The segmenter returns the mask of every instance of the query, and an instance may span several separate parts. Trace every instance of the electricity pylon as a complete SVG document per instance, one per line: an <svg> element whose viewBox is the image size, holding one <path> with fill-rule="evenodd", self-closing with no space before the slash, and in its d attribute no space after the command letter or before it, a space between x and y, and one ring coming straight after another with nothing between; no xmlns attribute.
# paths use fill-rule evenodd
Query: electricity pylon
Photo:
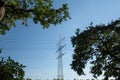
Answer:
<svg viewBox="0 0 120 80"><path fill-rule="evenodd" d="M66 45L62 45L62 43L65 38L66 37L62 38L60 37L62 36L60 36L58 44L57 43L58 48L57 53L58 51L58 58L57 56L58 62L58 70L57 79L60 80L64 80L63 69L63 62L62 57L64 54L63 55L62 50L65 46Z"/></svg>

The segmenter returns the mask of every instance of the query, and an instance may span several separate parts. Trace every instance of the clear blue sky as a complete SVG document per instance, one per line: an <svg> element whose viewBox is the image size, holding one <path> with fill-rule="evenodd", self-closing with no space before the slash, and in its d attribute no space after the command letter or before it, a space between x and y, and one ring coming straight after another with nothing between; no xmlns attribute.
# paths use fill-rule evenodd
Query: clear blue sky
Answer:
<svg viewBox="0 0 120 80"><path fill-rule="evenodd" d="M71 44L70 37L72 37L75 33L76 28L81 28L79 29L83 30L91 23L89 22L93 22L94 25L103 23L104 25L112 20L118 19L120 16L120 0L55 0L54 7L56 8L60 7L63 3L68 3L70 14L70 15L72 18L72 19L62 23L63 24L56 25L58 26L51 25L49 29L42 29L41 25L39 24L35 24L31 21L29 21L29 27L25 27L19 22L17 22L17 27L15 28L13 28L9 31L4 36L0 35L0 48L4 49L3 50L1 55L0 53L0 56L4 56L5 57L10 56L15 60L25 65L27 67L24 69L26 74L25 77L32 78L33 80L38 79L52 79L57 77L57 58L56 60L57 55L56 50L57 52L57 47L56 45L59 39L59 37L60 33L63 37L67 37L66 38L63 44L66 44L66 46L63 50L63 52L67 53L63 56L64 70L64 78L67 80L77 78L77 79L84 78L88 78L92 77L89 73L89 68L86 68L85 73L86 71L86 76L78 76L73 70L72 71L70 66L72 59L73 49Z"/></svg>

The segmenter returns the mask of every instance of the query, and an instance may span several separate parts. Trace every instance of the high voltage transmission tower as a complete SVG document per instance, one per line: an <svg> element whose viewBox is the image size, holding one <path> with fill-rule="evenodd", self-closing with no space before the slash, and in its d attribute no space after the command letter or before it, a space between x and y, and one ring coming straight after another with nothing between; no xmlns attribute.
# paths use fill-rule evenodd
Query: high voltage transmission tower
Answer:
<svg viewBox="0 0 120 80"><path fill-rule="evenodd" d="M62 36L60 36L58 44L57 43L58 48L57 53L58 51L58 58L57 56L58 62L58 70L57 79L60 80L64 80L63 69L63 63L62 56L65 54L61 52L63 51L62 50L65 46L66 45L62 45L63 41L65 38L66 37L62 38L60 37Z"/></svg>

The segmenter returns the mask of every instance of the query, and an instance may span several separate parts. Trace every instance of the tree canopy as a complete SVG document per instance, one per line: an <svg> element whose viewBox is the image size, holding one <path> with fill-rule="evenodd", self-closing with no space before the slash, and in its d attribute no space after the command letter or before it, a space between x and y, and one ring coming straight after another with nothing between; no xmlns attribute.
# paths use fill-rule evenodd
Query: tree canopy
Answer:
<svg viewBox="0 0 120 80"><path fill-rule="evenodd" d="M120 19L113 21L112 22L107 24L108 25L103 24L97 25L95 26L94 27L92 23L91 25L87 27L87 29L82 32L80 32L80 29L77 29L76 31L76 35L72 37L71 36L71 41L74 48L73 60L71 65L72 69L78 73L79 75L83 75L85 74L84 71L85 68L88 63L91 64L90 67L91 70L90 71L93 75L96 78L101 75L103 75L105 76L105 80L108 80L109 77L113 77L117 80L120 80Z"/></svg>
<svg viewBox="0 0 120 80"><path fill-rule="evenodd" d="M24 77L25 73L23 69L25 66L23 64L19 64L19 63L14 61L14 60L9 57L7 58L9 59L5 60L2 58L0 61L0 80L24 80Z"/></svg>
<svg viewBox="0 0 120 80"><path fill-rule="evenodd" d="M7 30L11 30L9 29L14 26L14 27L16 26L16 22L17 20L21 20L23 21L22 24L26 26L28 26L27 21L28 19L32 19L35 24L40 23L43 27L44 28L48 28L50 25L51 24L57 25L58 24L65 20L65 21L70 18L68 10L68 8L67 4L63 4L62 7L61 7L57 9L53 7L53 1L55 0L0 0L0 34L5 34L6 29Z"/></svg>

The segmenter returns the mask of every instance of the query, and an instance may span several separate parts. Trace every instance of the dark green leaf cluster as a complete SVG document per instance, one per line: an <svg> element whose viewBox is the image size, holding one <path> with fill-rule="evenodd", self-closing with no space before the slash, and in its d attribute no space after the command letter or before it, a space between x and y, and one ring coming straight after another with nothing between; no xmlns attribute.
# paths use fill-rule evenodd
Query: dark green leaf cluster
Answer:
<svg viewBox="0 0 120 80"><path fill-rule="evenodd" d="M51 25L49 24L53 24L55 25L59 24L63 21L68 19L69 18L70 18L68 10L68 8L67 4L63 4L63 6L57 9L53 8L53 0L7 0L3 1L5 0L0 0L0 3L4 3L4 5L0 6L0 11L1 13L2 11L1 7L5 9L5 13L3 18L2 19L1 21L0 19L0 34L5 34L6 29L7 30L11 30L9 29L14 26L14 27L16 26L16 22L17 20L21 20L23 21L22 24L26 26L28 26L27 20L29 19L33 19L34 23L39 23L44 27L42 28L47 28Z"/></svg>
<svg viewBox="0 0 120 80"><path fill-rule="evenodd" d="M24 80L24 77L25 73L23 69L25 66L23 64L19 64L19 63L14 61L14 60L9 57L7 58L9 59L5 60L2 58L0 62L0 80Z"/></svg>
<svg viewBox="0 0 120 80"><path fill-rule="evenodd" d="M120 19L113 21L107 25L98 25L94 26L91 24L87 29L80 33L80 30L78 29L77 28L76 35L71 38L72 44L73 45L75 54L73 56L73 60L71 65L73 70L75 70L79 75L83 75L84 73L84 69L87 63L90 62L92 64L91 69L91 73L93 73L93 76L96 77L97 77L103 74L106 78L110 77L114 77L119 80L120 78Z"/></svg>

